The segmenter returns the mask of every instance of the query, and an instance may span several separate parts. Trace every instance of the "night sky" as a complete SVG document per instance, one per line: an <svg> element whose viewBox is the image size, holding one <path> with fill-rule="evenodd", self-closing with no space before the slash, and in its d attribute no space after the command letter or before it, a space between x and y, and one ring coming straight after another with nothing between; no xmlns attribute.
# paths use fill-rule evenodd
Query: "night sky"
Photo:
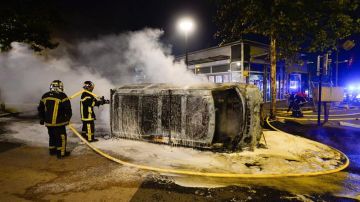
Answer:
<svg viewBox="0 0 360 202"><path fill-rule="evenodd" d="M180 34L176 27L177 20L182 16L192 16L196 21L196 29L191 35L189 39L189 50L193 51L217 45L222 39L215 39L214 36L217 28L214 22L214 17L216 10L212 0L133 0L129 1L107 0L100 1L90 0L64 0L55 2L57 10L64 21L62 26L56 31L56 35L69 41L74 41L85 38L90 39L109 34L117 34L126 31L140 30L146 27L163 29L165 33L161 40L167 44L171 44L173 48L173 54L178 55L184 53L184 36ZM339 61L341 61L352 58L352 64L343 63L339 65L340 84L347 85L360 78L360 34L350 38L356 41L356 47L349 51L340 50ZM315 60L312 53L308 60ZM360 81L355 81L356 82L360 88ZM251 39L256 41L256 38Z"/></svg>
<svg viewBox="0 0 360 202"><path fill-rule="evenodd" d="M192 16L196 21L196 29L191 35L189 39L189 47L190 51L205 48L216 45L220 41L213 38L216 31L216 27L213 21L213 17L215 14L215 6L212 5L210 0L133 0L129 1L107 0L103 1L87 0L63 0L56 2L56 6L64 22L58 33L61 37L71 41L81 38L93 38L107 34L115 34L127 31L141 30L146 27L163 29L165 33L162 39L163 42L173 45L173 51L175 55L182 54L184 47L184 36L180 34L176 27L177 20L182 16Z"/></svg>

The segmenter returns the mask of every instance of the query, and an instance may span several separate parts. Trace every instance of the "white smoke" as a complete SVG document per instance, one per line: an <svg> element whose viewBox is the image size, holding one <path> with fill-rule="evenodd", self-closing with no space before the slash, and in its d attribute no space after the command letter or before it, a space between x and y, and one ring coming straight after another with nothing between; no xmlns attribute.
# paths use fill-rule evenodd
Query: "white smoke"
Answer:
<svg viewBox="0 0 360 202"><path fill-rule="evenodd" d="M114 86L107 79L100 76L99 73L91 71L86 66L72 66L72 63L67 59L46 59L39 55L35 55L26 45L14 42L12 45L12 49L10 52L0 55L0 90L2 99L6 104L7 106L11 106L25 110L31 110L36 111L37 104L41 98L42 95L49 90L49 84L54 80L58 79L64 82L65 93L69 96L82 89L82 83L87 80L91 80L97 83L101 88L97 88L95 92L101 95L109 95L109 89ZM73 101L73 113L78 115L79 113L78 106L79 104ZM77 118L80 116L74 116Z"/></svg>
<svg viewBox="0 0 360 202"><path fill-rule="evenodd" d="M174 56L171 55L171 47L163 45L160 41L163 31L156 29L145 29L140 31L131 32L115 35L104 36L92 41L83 41L76 44L68 45L60 45L57 49L43 53L40 55L33 52L27 45L15 42L12 43L12 48L9 52L0 54L0 100L8 104L18 106L28 103L32 110L36 110L36 105L44 93L48 91L49 85L52 81L58 79L64 82L65 92L68 96L82 89L82 83L87 80L93 81L96 85L94 92L99 95L109 96L110 89L122 84L137 82L137 74L134 69L142 69L143 82L162 83L188 84L206 81L202 78L196 77L191 73L187 71L184 62L174 62ZM78 115L78 100L72 101L73 107L73 113ZM101 117L108 121L108 113L104 113ZM102 111L108 112L108 108Z"/></svg>
<svg viewBox="0 0 360 202"><path fill-rule="evenodd" d="M160 42L160 38L163 34L163 31L156 29L143 29L145 30L134 32L129 32L118 35L112 35L103 37L97 40L82 42L73 50L79 57L75 59L78 63L85 64L94 68L104 76L112 81L116 85L136 82L136 77L135 68L143 70L144 77L144 82L155 83L161 83L190 84L200 82L205 82L205 78L195 77L193 73L187 71L184 61L176 62L174 57L171 53L171 47L167 46Z"/></svg>

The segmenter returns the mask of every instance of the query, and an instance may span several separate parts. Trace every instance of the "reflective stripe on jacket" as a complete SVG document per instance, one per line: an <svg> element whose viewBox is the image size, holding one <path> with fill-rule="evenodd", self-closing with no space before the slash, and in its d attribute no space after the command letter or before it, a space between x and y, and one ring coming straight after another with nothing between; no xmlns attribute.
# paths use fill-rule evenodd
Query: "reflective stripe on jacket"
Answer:
<svg viewBox="0 0 360 202"><path fill-rule="evenodd" d="M96 106L99 106L100 104L100 103L93 95L86 92L83 92L81 96L80 105L81 120L84 121L91 121L96 119L96 117L93 109L95 105Z"/></svg>
<svg viewBox="0 0 360 202"><path fill-rule="evenodd" d="M44 121L46 126L60 126L67 125L69 122L71 118L72 114L71 105L70 101L65 93L53 91L52 91L45 93L40 101L38 108L39 116L40 119Z"/></svg>

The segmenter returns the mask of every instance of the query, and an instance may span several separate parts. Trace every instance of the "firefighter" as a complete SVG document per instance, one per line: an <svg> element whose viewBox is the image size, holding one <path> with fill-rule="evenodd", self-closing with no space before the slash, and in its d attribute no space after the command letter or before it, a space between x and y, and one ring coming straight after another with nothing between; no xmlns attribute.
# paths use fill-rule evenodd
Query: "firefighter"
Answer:
<svg viewBox="0 0 360 202"><path fill-rule="evenodd" d="M83 87L84 91L81 96L80 107L81 115L81 119L83 123L82 131L82 135L87 141L92 142L98 141L98 139L95 139L94 135L95 129L95 125L94 121L96 120L96 117L93 109L95 105L96 106L104 105L109 103L109 100L105 100L103 96L99 99L98 99L88 92L92 92L95 86L93 82L89 81L85 81Z"/></svg>
<svg viewBox="0 0 360 202"><path fill-rule="evenodd" d="M50 91L44 94L41 99L38 108L39 116L41 125L45 125L47 127L49 136L49 154L58 156L56 158L62 158L71 154L66 150L67 138L66 130L65 126L68 125L72 115L71 104L69 99L63 91L63 83L59 80L54 80L50 85Z"/></svg>
<svg viewBox="0 0 360 202"><path fill-rule="evenodd" d="M295 94L294 93L290 93L292 94L288 95L288 106L289 104L287 111L288 113L291 109L292 111L292 109L294 105L295 98Z"/></svg>
<svg viewBox="0 0 360 202"><path fill-rule="evenodd" d="M299 117L303 117L303 112L302 114L301 107L304 106L307 102L306 97L307 96L303 93L300 92L296 94L295 97L292 108L292 116L299 118Z"/></svg>

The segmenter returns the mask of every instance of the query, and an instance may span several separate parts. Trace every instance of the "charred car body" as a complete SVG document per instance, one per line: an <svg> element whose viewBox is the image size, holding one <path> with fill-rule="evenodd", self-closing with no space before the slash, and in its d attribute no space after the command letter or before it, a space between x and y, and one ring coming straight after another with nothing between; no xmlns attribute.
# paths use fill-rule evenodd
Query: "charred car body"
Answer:
<svg viewBox="0 0 360 202"><path fill-rule="evenodd" d="M236 150L251 149L256 146L261 136L260 115L261 96L257 87L252 85L238 84L209 84L195 85L183 87L166 84L135 84L133 85L125 85L111 91L111 132L113 137L127 138L157 142L174 145L187 146L199 148L222 148L228 150Z"/></svg>

